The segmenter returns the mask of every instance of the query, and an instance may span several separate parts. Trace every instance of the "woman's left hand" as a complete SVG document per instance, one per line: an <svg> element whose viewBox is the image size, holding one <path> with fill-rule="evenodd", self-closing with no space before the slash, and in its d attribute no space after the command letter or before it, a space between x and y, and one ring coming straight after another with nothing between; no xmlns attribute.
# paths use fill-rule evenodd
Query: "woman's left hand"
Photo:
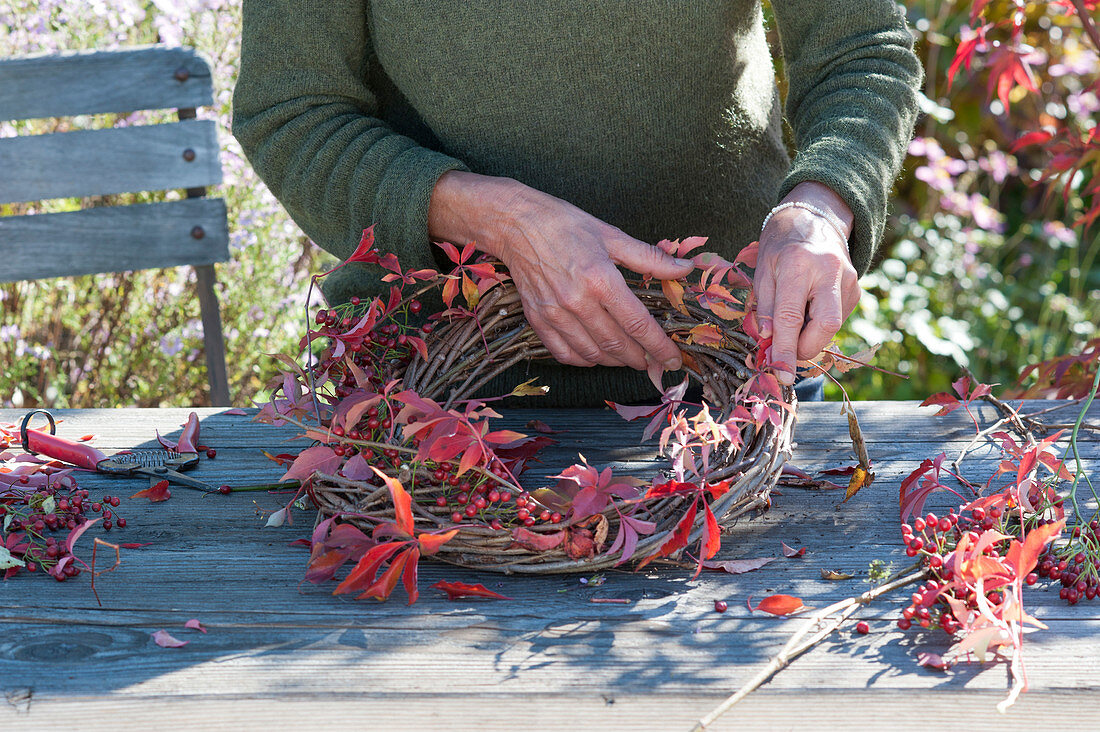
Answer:
<svg viewBox="0 0 1100 732"><path fill-rule="evenodd" d="M858 302L861 291L848 248L853 218L851 212L837 194L822 184L809 182L797 185L782 202L801 201L833 215L844 231L844 237L822 216L800 207L790 207L777 212L761 233L754 285L757 303L755 317L762 337L772 336L772 362L792 370L777 369L777 376L783 384L794 384L796 361L814 358L830 343Z"/></svg>

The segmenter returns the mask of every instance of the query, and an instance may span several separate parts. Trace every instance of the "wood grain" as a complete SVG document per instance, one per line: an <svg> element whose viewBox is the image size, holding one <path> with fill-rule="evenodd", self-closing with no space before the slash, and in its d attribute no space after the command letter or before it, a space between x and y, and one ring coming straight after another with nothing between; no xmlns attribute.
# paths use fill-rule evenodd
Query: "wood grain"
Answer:
<svg viewBox="0 0 1100 732"><path fill-rule="evenodd" d="M187 120L174 123L0 138L0 168L6 172L0 179L0 203L175 189L215 185L222 181L216 126L214 120ZM192 161L184 158L186 149L196 153Z"/></svg>
<svg viewBox="0 0 1100 732"><path fill-rule="evenodd" d="M119 509L131 524L105 538L153 545L123 553L122 566L96 583L104 605L98 608L83 577L63 584L27 576L0 584L0 724L5 729L143 729L169 717L180 730L333 725L360 718L369 729L687 729L765 663L803 621L750 614L744 602L776 592L795 594L814 607L862 592L870 558L907 565L896 527L897 483L924 457L963 446L965 422L905 403L857 403L879 479L841 507L837 493L781 487L770 511L735 526L723 540L723 557L779 557L761 570L739 575L707 572L694 581L687 571L670 568L603 572L604 582L581 584L578 576L511 577L422 562L420 602L407 607L400 591L386 604L331 596L332 585L301 584L307 552L286 544L310 531L311 514L294 510L295 525L264 529L264 513L282 506L291 496L263 492L207 496L176 488L165 504L125 500ZM804 656L712 729L881 729L887 719L948 720L941 726L964 729L996 719L998 728L1020 729L1074 721L1100 701L1096 659L1100 644L1100 609L1094 602L1068 607L1052 589L1028 592L1027 607L1050 627L1026 638L1025 650L1031 689L1004 718L993 710L1010 684L1003 664L959 666L945 674L919 668L916 653L945 651L949 640L940 633L899 632L893 623L907 599L901 592L860 613L872 626L866 637L846 629ZM656 465L653 447L632 445L643 425L625 425L611 412L596 410L510 410L503 421L519 430L533 417L565 431L533 474L552 474L580 448L594 465L613 461L627 471L651 474ZM293 429L268 427L216 409L201 409L201 441L219 450L215 460L204 459L193 474L214 484L270 481L283 472L260 453L299 449ZM60 434L96 434L92 444L106 451L152 444L153 429L175 435L190 409L58 411ZM802 406L795 463L813 469L850 461L838 404ZM449 601L429 585L440 579L479 582L514 599ZM96 495L127 495L145 486L138 482L82 474L78 480ZM190 644L180 649L158 649L149 633L162 628ZM986 451L963 464L976 474L993 471L998 457ZM802 559L781 558L780 541L809 549ZM857 576L841 583L821 579L821 569L839 569ZM1100 462L1100 442L1081 445L1092 471ZM194 617L210 629L205 635L181 627ZM629 598L629 605L593 604L593 598ZM906 418L909 440L900 438L897 414ZM728 613L714 613L713 600L727 599ZM13 421L20 413L0 409L0 423Z"/></svg>
<svg viewBox="0 0 1100 732"><path fill-rule="evenodd" d="M192 49L152 47L117 51L90 51L0 59L0 120L15 120L143 110L198 107L212 104L212 80L208 63Z"/></svg>
<svg viewBox="0 0 1100 732"><path fill-rule="evenodd" d="M0 238L5 244L4 260L0 265L0 282L188 265L207 265L229 259L225 202L221 199L190 199L181 201L92 208L73 212L0 217ZM202 239L195 239L190 232L199 225L205 233Z"/></svg>

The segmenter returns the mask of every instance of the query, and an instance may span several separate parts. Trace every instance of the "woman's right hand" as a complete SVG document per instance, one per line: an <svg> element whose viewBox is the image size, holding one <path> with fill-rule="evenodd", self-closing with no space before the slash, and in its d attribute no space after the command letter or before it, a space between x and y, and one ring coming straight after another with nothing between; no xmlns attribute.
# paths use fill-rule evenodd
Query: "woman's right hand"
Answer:
<svg viewBox="0 0 1100 732"><path fill-rule="evenodd" d="M681 368L680 351L629 289L616 265L661 279L684 278L693 268L691 261L675 259L658 248L635 239L566 202L508 179L454 171L444 174L435 186L429 208L429 234L433 240L446 240L460 245L473 241L478 249L503 261L516 284L529 323L557 361L576 366L627 366L644 371L650 363L661 364L666 371Z"/></svg>

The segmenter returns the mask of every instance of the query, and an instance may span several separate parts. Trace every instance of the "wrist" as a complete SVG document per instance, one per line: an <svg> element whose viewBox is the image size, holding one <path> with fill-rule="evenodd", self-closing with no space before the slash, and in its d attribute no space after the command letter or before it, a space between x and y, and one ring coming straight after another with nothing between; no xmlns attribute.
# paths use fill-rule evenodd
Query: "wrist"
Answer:
<svg viewBox="0 0 1100 732"><path fill-rule="evenodd" d="M460 245L474 242L477 249L499 257L498 244L502 233L527 205L531 189L510 178L488 176L460 171L449 171L439 178L433 190L428 210L428 231L431 241L446 241Z"/></svg>
<svg viewBox="0 0 1100 732"><path fill-rule="evenodd" d="M818 209L831 219L834 226L839 226L839 232L846 242L850 239L854 224L854 215L841 196L824 184L813 181L808 181L796 185L780 204L796 202Z"/></svg>

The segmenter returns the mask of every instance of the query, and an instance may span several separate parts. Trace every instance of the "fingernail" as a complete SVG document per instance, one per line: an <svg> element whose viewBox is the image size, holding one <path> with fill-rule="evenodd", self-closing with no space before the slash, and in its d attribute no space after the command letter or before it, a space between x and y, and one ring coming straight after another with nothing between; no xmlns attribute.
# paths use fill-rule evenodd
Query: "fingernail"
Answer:
<svg viewBox="0 0 1100 732"><path fill-rule="evenodd" d="M690 266L694 267L694 263L690 260L678 258L675 258L674 261L677 265L684 266Z"/></svg>
<svg viewBox="0 0 1100 732"><path fill-rule="evenodd" d="M664 362L664 366L665 370L670 371L676 371L680 369L682 365L681 360L673 358L668 360Z"/></svg>
<svg viewBox="0 0 1100 732"><path fill-rule="evenodd" d="M787 386L793 385L794 381L794 375L789 372L780 370L776 372L777 379L780 383Z"/></svg>
<svg viewBox="0 0 1100 732"><path fill-rule="evenodd" d="M768 318L758 319L759 332L761 336L765 338L772 336L772 321Z"/></svg>

